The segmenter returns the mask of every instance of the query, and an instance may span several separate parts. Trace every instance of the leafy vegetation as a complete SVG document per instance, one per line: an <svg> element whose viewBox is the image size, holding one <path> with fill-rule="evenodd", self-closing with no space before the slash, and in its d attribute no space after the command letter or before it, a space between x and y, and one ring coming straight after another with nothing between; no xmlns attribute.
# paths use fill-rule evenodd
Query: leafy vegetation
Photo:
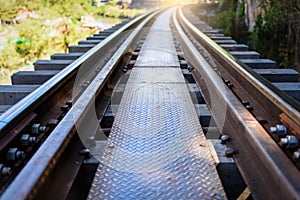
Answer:
<svg viewBox="0 0 300 200"><path fill-rule="evenodd" d="M0 53L0 74L7 74L7 71L16 69L22 65L26 64L54 53L62 52L66 52L69 45L75 44L80 40L93 34L95 30L81 27L81 16L91 15L96 18L101 15L111 17L132 17L145 11L142 10L129 10L119 8L114 1L102 7L92 6L92 0L32 0L12 0L8 1L0 1L0 39L9 33L6 44L2 41Z"/></svg>
<svg viewBox="0 0 300 200"><path fill-rule="evenodd" d="M221 0L219 4L219 11L217 15L213 16L210 22L213 27L215 27L220 28L224 30L224 34L229 35L231 35L234 39L238 40L239 38L240 42L246 42L249 34L246 27L245 20L244 9L244 5L239 4L239 0Z"/></svg>
<svg viewBox="0 0 300 200"><path fill-rule="evenodd" d="M251 33L248 33L248 29L243 22L245 18L243 9L244 5L237 0L222 0L220 3L220 11L211 21L211 23L214 27L223 28L226 35L230 35L240 42L247 43L256 50L259 51L262 56L276 60L280 68L290 68L292 67L300 71L300 0L288 0L284 1L278 0L272 0L266 1L260 0L259 8L262 10L257 17L254 29Z"/></svg>
<svg viewBox="0 0 300 200"><path fill-rule="evenodd" d="M276 0L271 0L267 2L263 1L260 2L260 6L263 11L257 18L255 27L253 32L252 37L254 48L261 52L263 56L265 56L277 60L281 68L288 68L293 67L300 70L300 20L300 0L288 0L284 1Z"/></svg>
<svg viewBox="0 0 300 200"><path fill-rule="evenodd" d="M133 17L144 12L145 12L145 10L135 9L123 9L118 6L116 2L111 2L105 5L100 7L100 9L95 12L99 15L105 16L108 17L112 17L116 18L118 17L122 18Z"/></svg>
<svg viewBox="0 0 300 200"><path fill-rule="evenodd" d="M15 18L18 11L18 7L16 5L16 1L12 0L10 1L0 1L0 20L3 21L8 21L14 18L14 16Z"/></svg>

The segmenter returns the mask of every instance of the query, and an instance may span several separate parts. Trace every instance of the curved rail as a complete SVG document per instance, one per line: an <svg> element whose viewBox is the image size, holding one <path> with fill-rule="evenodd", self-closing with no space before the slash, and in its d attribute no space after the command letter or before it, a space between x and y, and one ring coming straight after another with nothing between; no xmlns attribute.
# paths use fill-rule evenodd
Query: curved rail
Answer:
<svg viewBox="0 0 300 200"><path fill-rule="evenodd" d="M254 198L298 198L300 191L299 181L300 177L299 171L260 124L246 108L242 105L240 101L224 83L222 79L210 66L184 32L183 28L195 37L212 53L233 69L259 91L263 94L299 125L300 114L297 108L284 101L284 95L279 95L264 84L236 60L196 28L186 19L180 9L177 17L173 15L173 20L182 49L189 63L193 63L196 70L193 74L196 78L197 83L208 96L204 97L213 114L216 123L223 133L230 135L231 139L228 144L239 151L234 158ZM117 31L78 59L21 101L0 117L0 138L6 137L9 132L20 122L51 96L78 73L79 69L83 67L88 74L96 74L86 88L75 91L76 96L73 105L53 130L45 141L3 193L1 199L15 199L34 198L40 188L47 179L76 132L83 127L87 117L94 108L95 99L103 90L110 76L114 71L121 58L135 43L144 26L160 11L156 11L140 16ZM118 48L107 62L102 67L98 60L106 51L114 46L117 40ZM93 130L99 129L97 121ZM96 66L90 70L89 65ZM132 32L124 32L134 28ZM84 139L91 135L83 135ZM220 101L214 101L214 97ZM220 109L224 111L220 115Z"/></svg>
<svg viewBox="0 0 300 200"><path fill-rule="evenodd" d="M124 54L130 50L131 46L135 46L136 40L142 29L159 11L153 11L137 18L110 36L101 43L97 45L83 56L70 65L57 75L48 81L42 86L25 98L11 109L5 114L1 116L3 123L1 129L2 130L12 123L17 123L13 121L21 115L27 114L34 107L38 107L34 104L40 104L41 100L46 98L52 94L48 94L53 90L57 90L58 86L63 84L68 80L66 77L71 76L79 70L80 66L86 62L90 63L91 58L99 60L99 51L103 50L107 51L111 42L117 42L113 39L118 37L121 33L134 27L134 29L131 33L124 35L125 39L110 59L101 69L94 79L78 98L77 100L51 133L46 140L24 167L4 192L0 199L8 199L12 198L17 199L32 198L37 194L38 190L48 176L50 172L55 166L62 153L79 127L93 105L96 97L103 89L109 77L112 73ZM34 173L31 172L34 168Z"/></svg>
<svg viewBox="0 0 300 200"><path fill-rule="evenodd" d="M189 30L196 38L198 40L203 43L203 45L209 49L207 50L215 56L219 58L224 62L230 66L240 76L244 78L259 91L275 105L279 108L288 116L292 119L300 126L300 112L299 104L293 100L285 94L280 91L266 81L264 81L261 77L255 76L255 74L248 69L248 67L235 58L207 36L203 33L190 22L188 20L183 14L182 10L180 10L179 14L182 21Z"/></svg>
<svg viewBox="0 0 300 200"><path fill-rule="evenodd" d="M189 22L183 14L181 8L177 14L178 20L174 14L174 22L182 49L187 60L192 63L194 68L193 74L197 83L204 93L204 97L212 113L217 125L223 133L229 135L231 139L228 143L229 146L239 151L233 156L253 196L258 199L271 198L299 198L300 186L299 181L300 175L299 171L294 164L285 154L255 118L243 105L240 101L224 83L222 79L203 57L188 37L181 27L199 41L214 57L218 57L222 60L221 64L225 64L231 66L238 74L246 79L260 91L264 93L271 101L299 123L299 112L292 106L288 104L279 96L265 86L246 70L214 42L205 35Z"/></svg>
<svg viewBox="0 0 300 200"><path fill-rule="evenodd" d="M73 77L82 65L86 65L95 62L96 59L99 60L99 52L107 52L111 47L116 45L115 42L121 40L120 35L126 31L133 29L136 25L151 13L147 13L140 16L128 23L112 34L105 39L72 63L58 73L58 74L47 81L42 85L13 106L2 115L0 117L0 138L10 129L20 122L23 118L31 112L37 107L46 99L62 86L68 81L70 77ZM126 35L121 36L126 38Z"/></svg>

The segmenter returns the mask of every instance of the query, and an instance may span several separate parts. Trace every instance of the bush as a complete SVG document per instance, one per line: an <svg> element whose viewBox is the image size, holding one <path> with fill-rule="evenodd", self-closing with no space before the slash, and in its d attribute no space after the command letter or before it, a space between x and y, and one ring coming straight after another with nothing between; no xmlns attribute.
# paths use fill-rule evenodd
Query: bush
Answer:
<svg viewBox="0 0 300 200"><path fill-rule="evenodd" d="M98 8L100 9L97 12L98 15L100 15L108 17L119 18L119 17L122 18L134 17L135 16L145 12L145 10L139 9L122 9L117 6L116 7L116 2L112 2Z"/></svg>
<svg viewBox="0 0 300 200"><path fill-rule="evenodd" d="M252 34L252 38L255 48L260 52L262 56L270 58L276 60L280 68L289 68L293 66L298 66L300 69L300 63L296 63L297 61L297 54L296 49L300 47L299 42L299 38L297 42L297 35L300 35L299 21L300 13L299 9L300 5L300 2L296 0L278 1L280 0L272 0L267 3L265 2L261 2L260 7L264 10L264 14L259 15L257 18L256 23L254 30Z"/></svg>
<svg viewBox="0 0 300 200"><path fill-rule="evenodd" d="M10 21L14 18L16 17L18 10L18 6L16 6L16 1L12 0L8 1L0 1L0 20L3 21Z"/></svg>
<svg viewBox="0 0 300 200"><path fill-rule="evenodd" d="M0 1L0 20L10 20L14 18L18 12L19 8L24 7L40 15L40 19L35 19L29 18L20 22L19 24L10 25L10 29L18 33L18 38L10 38L10 41L15 41L10 43L1 51L0 58L0 68L2 72L5 69L15 69L21 65L54 53L66 52L69 45L76 44L77 42L94 33L95 30L89 29L84 29L80 27L81 24L80 19L83 15L94 13L95 15L100 14L105 16L118 17L132 17L144 11L140 10L131 10L121 9L116 6L116 2L112 2L102 7L92 7L90 1L82 0L73 1L75 0L30 0L26 1L16 0L10 1ZM58 17L62 17L63 21L59 24L52 26L43 25L46 19L57 19ZM50 36L50 32L58 32L59 34Z"/></svg>
<svg viewBox="0 0 300 200"><path fill-rule="evenodd" d="M17 25L16 27L19 32L19 38L26 39L30 40L27 44L26 42L20 44L16 43L15 48L22 58L24 58L26 62L31 60L33 59L40 58L42 55L47 53L47 48L49 44L49 39L48 35L49 31L48 29L42 26L42 21L40 20L32 20L28 19Z"/></svg>
<svg viewBox="0 0 300 200"><path fill-rule="evenodd" d="M232 36L233 38L241 43L245 43L248 41L249 33L246 26L245 21L244 7L244 3L239 3L238 1L234 0L224 0L219 2L219 11L215 16L211 18L210 24L214 27L216 28L220 28L224 30L224 34Z"/></svg>
<svg viewBox="0 0 300 200"><path fill-rule="evenodd" d="M20 54L15 51L15 48L13 44L7 44L0 52L0 68L2 72L6 70L7 69L15 69L23 63L24 61L20 55Z"/></svg>
<svg viewBox="0 0 300 200"><path fill-rule="evenodd" d="M232 35L233 33L233 22L235 18L235 16L234 12L230 11L223 11L225 12L218 13L216 16L212 17L210 24L214 27L220 28L224 30L224 34L227 35Z"/></svg>

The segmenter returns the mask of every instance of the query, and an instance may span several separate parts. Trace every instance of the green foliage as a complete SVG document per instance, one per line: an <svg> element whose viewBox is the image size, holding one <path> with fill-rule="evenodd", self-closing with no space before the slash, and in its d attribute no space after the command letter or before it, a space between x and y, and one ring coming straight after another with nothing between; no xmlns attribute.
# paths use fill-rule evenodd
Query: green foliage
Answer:
<svg viewBox="0 0 300 200"><path fill-rule="evenodd" d="M224 34L229 35L230 35L235 39L240 41L238 42L244 42L247 40L248 36L248 32L246 28L245 21L244 8L244 4L239 4L237 0L221 0L219 3L219 11L215 16L210 19L210 23L213 27L222 29L224 30Z"/></svg>
<svg viewBox="0 0 300 200"><path fill-rule="evenodd" d="M23 59L21 58L20 54L15 51L15 49L14 45L10 44L10 45L5 46L4 50L1 50L0 53L0 71L3 72L5 68L6 69L8 68L12 69L15 68L23 63Z"/></svg>
<svg viewBox="0 0 300 200"><path fill-rule="evenodd" d="M214 27L220 28L224 30L224 34L228 35L232 35L233 29L233 21L235 18L235 16L233 12L231 11L224 11L220 13L219 13L211 19L211 25Z"/></svg>
<svg viewBox="0 0 300 200"><path fill-rule="evenodd" d="M19 32L19 38L25 39L25 38L29 40L29 42L25 42L15 43L15 49L25 61L33 60L41 57L47 54L55 53L64 51L66 52L68 46L87 36L92 34L95 30L82 29L76 24L66 20L60 23L55 26L44 26L43 21L37 20L25 20L20 24L16 25L16 28ZM60 33L55 36L51 36L49 33L52 31L58 31L61 29L64 33ZM24 29L24 26L28 28Z"/></svg>
<svg viewBox="0 0 300 200"><path fill-rule="evenodd" d="M38 58L45 53L46 53L46 49L48 45L47 32L47 30L42 28L42 21L38 20L26 20L22 22L23 23L17 25L16 28L19 32L19 38L24 38L29 39L29 42L16 43L15 46L16 51L20 54L21 57L25 59L25 61L28 61L35 58Z"/></svg>
<svg viewBox="0 0 300 200"><path fill-rule="evenodd" d="M257 17L256 24L254 30L252 34L252 38L255 49L261 52L262 56L274 59L278 62L279 66L283 68L288 68L294 65L295 61L295 50L297 42L299 46L299 42L295 36L300 34L299 29L300 24L295 23L300 17L300 10L299 12L300 2L297 0L291 0L283 1L275 0L271 0L268 2L261 1L260 7L265 11ZM298 31L294 29L298 27Z"/></svg>
<svg viewBox="0 0 300 200"><path fill-rule="evenodd" d="M231 36L238 41L242 43L248 43L251 47L260 52L261 56L273 59L277 61L279 67L286 68L294 67L300 70L300 0L288 0L284 1L280 0L269 0L267 1L261 0L259 5L261 12L257 17L256 24L252 33L247 32L247 28L243 22L245 18L244 13L243 4L237 3L240 1L234 0L221 0L219 3L219 8L220 12L211 20L211 26L224 29L224 33Z"/></svg>
<svg viewBox="0 0 300 200"><path fill-rule="evenodd" d="M18 11L18 7L16 5L16 1L12 0L10 1L0 1L0 20L3 21L9 21L16 17Z"/></svg>
<svg viewBox="0 0 300 200"><path fill-rule="evenodd" d="M16 0L16 6L21 7L25 7L32 11L39 10L43 8L44 6L43 2L40 0L25 0L27 1L21 0Z"/></svg>
<svg viewBox="0 0 300 200"><path fill-rule="evenodd" d="M18 33L17 39L14 35L0 52L0 76L3 71L16 68L23 64L25 64L51 54L61 52L66 52L69 45L77 44L78 41L83 39L88 36L93 34L95 30L91 29L85 29L81 28L81 16L88 15L93 15L96 17L100 15L114 17L132 17L143 12L142 10L132 10L120 9L116 4L116 2L112 2L104 6L98 7L92 6L92 1L86 0L26 0L28 1L20 0L0 1L0 20L11 21L16 17L18 12L20 9L32 11L40 16L38 19L30 18L21 21L17 24L9 25L9 30ZM63 20L58 24L50 25L45 25L46 20L52 20L60 18ZM55 33L51 35L52 31Z"/></svg>
<svg viewBox="0 0 300 200"><path fill-rule="evenodd" d="M137 15L145 12L145 10L133 9L123 9L119 8L116 4L116 1L112 2L111 2L103 6L101 6L97 12L98 15L106 16L107 17L120 18L124 18L133 17Z"/></svg>
<svg viewBox="0 0 300 200"><path fill-rule="evenodd" d="M78 41L83 39L84 38L93 34L94 32L94 30L93 29L87 30L89 29L83 29L78 26L75 24L71 23L67 23L68 29L67 33L66 33L62 39L65 43L66 47L70 45L78 44L77 43Z"/></svg>
<svg viewBox="0 0 300 200"><path fill-rule="evenodd" d="M9 1L0 1L0 20L11 20L15 18L20 8L25 8L31 11L33 11L40 15L45 19L51 19L64 16L72 18L78 21L82 15L91 14L106 16L109 17L132 17L145 11L146 10L128 9L123 9L119 8L116 1L112 1L103 6L99 7L92 6L92 1L90 0L42 0L26 0L28 1L20 0L11 0Z"/></svg>

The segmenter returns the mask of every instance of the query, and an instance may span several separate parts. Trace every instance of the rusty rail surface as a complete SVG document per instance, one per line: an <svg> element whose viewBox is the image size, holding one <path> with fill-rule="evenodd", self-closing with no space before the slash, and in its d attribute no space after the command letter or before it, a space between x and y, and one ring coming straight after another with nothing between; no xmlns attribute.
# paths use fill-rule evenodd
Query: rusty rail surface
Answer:
<svg viewBox="0 0 300 200"><path fill-rule="evenodd" d="M267 132L271 125L281 123L283 119L294 127L299 127L300 121L299 104L272 86L264 79L258 76L247 67L229 54L189 22L180 8L173 18L173 24L177 33L176 37L190 66L194 78L199 87L218 127L224 135L229 135L230 139L226 144L235 150L233 157L254 198L261 199L267 198L296 199L300 194L300 182L299 163L291 160L291 152L283 150L278 144L278 139ZM94 112L94 104L100 94L107 92L110 78L114 76L117 66L122 61L122 56L136 48L146 25L162 10L158 10L139 16L119 29L52 78L0 116L0 157L5 157L8 149L16 146L22 133L34 130L38 135L36 146L28 146L24 151L28 156L21 155L21 160L16 163L11 176L1 179L1 199L33 199L38 195L39 189L43 187L57 166L57 164L77 133L89 125L94 127L79 137L85 146L89 146L90 139L99 129L98 121L89 121ZM218 66L213 68L209 60L203 57L203 52L209 53ZM248 110L242 102L245 98L251 102L255 110ZM235 88L228 87L225 80L230 79ZM268 124L261 123L268 120Z"/></svg>
<svg viewBox="0 0 300 200"><path fill-rule="evenodd" d="M37 127L44 136L39 138L36 147L28 147L37 151L33 153L26 149L25 153L29 152L31 157L21 160L26 163L18 162L13 170L10 179L6 179L2 186L1 199L32 199L37 195L38 191L46 181L49 175L54 168L76 132L80 129L80 125L88 114L96 98L100 93L104 93L110 78L114 73L116 66L122 61L122 57L133 50L141 36L143 29L159 11L151 11L134 19L126 24L71 64L11 108L0 117L0 142L2 157L9 147L17 145L18 139L21 133L29 129L33 122L46 125ZM84 140L89 138L80 138Z"/></svg>
<svg viewBox="0 0 300 200"><path fill-rule="evenodd" d="M173 19L184 54L189 63L194 69L192 73L197 83L200 88L216 122L222 133L230 136L229 146L235 149L237 153L233 156L253 196L258 199L271 198L294 199L299 198L300 192L300 186L299 181L300 175L299 171L293 162L282 150L258 120L252 112L246 109L242 102L244 95L242 98L238 96L238 90L246 91L255 96L246 98L253 99L257 99L261 107L266 106L271 114L276 115L271 119L264 117L272 123L280 122L280 114L284 113L299 126L300 120L300 115L298 105L279 91L274 92L268 84L263 83L264 80L253 75L248 67L240 63L187 20L181 8ZM206 59L200 54L199 49L192 43L196 43L207 51L219 64L218 69L213 69ZM230 77L238 80L234 86L237 90L233 90L224 83L221 71L226 70L230 75L225 78ZM262 108L253 106L256 109L264 109Z"/></svg>

